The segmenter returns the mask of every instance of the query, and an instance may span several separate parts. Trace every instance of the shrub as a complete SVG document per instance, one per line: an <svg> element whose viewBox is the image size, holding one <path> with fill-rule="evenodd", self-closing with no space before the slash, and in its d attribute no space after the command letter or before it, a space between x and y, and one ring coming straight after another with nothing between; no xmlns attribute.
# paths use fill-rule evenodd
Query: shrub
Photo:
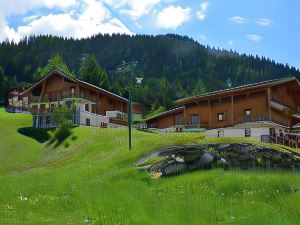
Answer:
<svg viewBox="0 0 300 225"><path fill-rule="evenodd" d="M59 144L60 143L63 142L67 137L71 135L71 131L69 126L65 124L62 124L61 127L58 128L55 133L55 138Z"/></svg>

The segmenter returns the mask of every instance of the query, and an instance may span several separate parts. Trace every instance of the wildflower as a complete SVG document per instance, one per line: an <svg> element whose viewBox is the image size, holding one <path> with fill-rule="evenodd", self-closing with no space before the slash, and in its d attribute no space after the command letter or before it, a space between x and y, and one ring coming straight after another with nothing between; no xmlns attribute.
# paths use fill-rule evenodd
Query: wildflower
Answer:
<svg viewBox="0 0 300 225"><path fill-rule="evenodd" d="M29 199L27 197L23 197L21 194L20 199L22 201L27 201Z"/></svg>
<svg viewBox="0 0 300 225"><path fill-rule="evenodd" d="M9 210L13 210L13 207L7 203L6 206Z"/></svg>

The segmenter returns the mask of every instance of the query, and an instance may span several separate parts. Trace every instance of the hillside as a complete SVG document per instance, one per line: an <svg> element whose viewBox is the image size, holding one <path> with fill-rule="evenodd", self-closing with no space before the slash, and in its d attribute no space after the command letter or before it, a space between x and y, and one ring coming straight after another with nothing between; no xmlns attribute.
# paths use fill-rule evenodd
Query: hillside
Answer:
<svg viewBox="0 0 300 225"><path fill-rule="evenodd" d="M299 202L300 198L300 182L298 173L282 171L243 171L215 169L155 180L150 178L146 172L138 171L134 164L139 159L151 151L165 146L199 142L203 141L202 133L184 134L168 134L161 136L155 134L133 131L133 151L127 151L127 129L105 129L81 127L73 129L73 136L77 138L70 138L56 148L42 144L17 132L19 128L31 126L31 115L9 114L0 108L0 224L144 224L181 224L257 224L274 225L298 225L300 216Z"/></svg>
<svg viewBox="0 0 300 225"><path fill-rule="evenodd" d="M70 71L81 77L80 69L86 56L94 56L98 64L104 69L108 76L111 90L116 93L126 95L123 88L125 84L120 82L115 70L123 61L127 62L133 60L138 62L137 69L143 73L144 80L141 87L136 89L134 95L135 100L142 102L149 108L160 105L170 107L173 100L191 95L225 88L229 86L236 86L254 82L288 76L294 76L300 79L300 71L293 67L277 63L264 57L250 56L231 51L216 49L202 45L187 37L171 34L155 36L139 35L134 36L122 35L97 35L90 38L77 40L50 36L30 37L16 44L6 42L0 43L0 83L1 87L0 100L4 95L4 90L16 82L26 82L33 83L34 75L39 67L45 66L52 57L57 53L61 54ZM97 81L95 85L102 85Z"/></svg>

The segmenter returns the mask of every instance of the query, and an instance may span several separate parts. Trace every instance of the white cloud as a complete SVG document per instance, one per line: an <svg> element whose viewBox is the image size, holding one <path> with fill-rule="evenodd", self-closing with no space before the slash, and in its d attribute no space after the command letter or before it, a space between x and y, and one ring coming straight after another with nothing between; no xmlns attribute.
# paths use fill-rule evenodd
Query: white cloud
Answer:
<svg viewBox="0 0 300 225"><path fill-rule="evenodd" d="M258 25L265 26L270 26L273 22L273 20L264 18L256 20L256 22Z"/></svg>
<svg viewBox="0 0 300 225"><path fill-rule="evenodd" d="M102 0L111 7L118 9L120 13L126 14L130 16L130 18L134 20L138 20L141 16L145 15L151 12L154 6L161 2L161 0Z"/></svg>
<svg viewBox="0 0 300 225"><path fill-rule="evenodd" d="M232 46L234 42L232 41L234 40L230 40L226 43L230 46Z"/></svg>
<svg viewBox="0 0 300 225"><path fill-rule="evenodd" d="M241 24L245 24L247 22L245 18L238 16L233 16L235 17L230 17L229 19L234 22L237 23Z"/></svg>
<svg viewBox="0 0 300 225"><path fill-rule="evenodd" d="M0 0L0 6L1 4L0 11L0 15L9 15L13 13L19 14L21 15L34 8L40 8L44 7L51 8L65 9L70 7L76 5L76 0L25 0Z"/></svg>
<svg viewBox="0 0 300 225"><path fill-rule="evenodd" d="M158 28L170 29L174 29L174 30L181 26L185 23L189 21L191 12L191 10L189 7L185 8L183 8L179 6L174 6L172 5L168 7L159 12L156 19L155 24Z"/></svg>
<svg viewBox="0 0 300 225"><path fill-rule="evenodd" d="M251 34L253 35L247 35L247 38L252 41L257 42L261 41L263 37L259 35Z"/></svg>
<svg viewBox="0 0 300 225"><path fill-rule="evenodd" d="M202 2L200 5L200 10L196 13L199 20L203 20L205 19L207 15L207 11L209 3L207 2Z"/></svg>
<svg viewBox="0 0 300 225"><path fill-rule="evenodd" d="M15 29L8 26L6 19L0 16L0 40L3 40L7 38L12 41L18 42L22 37L34 34L36 35L43 34L50 34L67 37L82 38L91 36L98 33L120 33L133 34L119 19L112 17L110 11L101 2L94 0L84 0L81 8L75 10L67 11L57 14L51 14L38 17L33 15L22 19L27 25L19 26ZM55 0L50 2L48 7L52 7L55 5L61 7L70 7L73 1L74 0L68 0L64 3L58 3L61 1ZM47 5L51 0L46 0Z"/></svg>

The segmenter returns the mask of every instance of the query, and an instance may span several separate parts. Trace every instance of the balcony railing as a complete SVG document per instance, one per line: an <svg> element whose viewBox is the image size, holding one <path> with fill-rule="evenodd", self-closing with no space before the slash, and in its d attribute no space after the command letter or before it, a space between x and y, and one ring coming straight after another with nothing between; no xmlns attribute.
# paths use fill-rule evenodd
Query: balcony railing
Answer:
<svg viewBox="0 0 300 225"><path fill-rule="evenodd" d="M285 103L284 103L278 99L274 98L272 98L271 101L276 103L286 108L292 112L293 113L300 113L299 108L296 108L292 106Z"/></svg>
<svg viewBox="0 0 300 225"><path fill-rule="evenodd" d="M32 96L30 100L31 103L36 103L55 102L63 100L70 98L70 99L75 98L83 99L85 100L92 101L96 101L98 100L86 94L80 93L82 94L77 94L79 95L66 91L61 93L60 92L56 92L48 93L47 95L39 96Z"/></svg>
<svg viewBox="0 0 300 225"><path fill-rule="evenodd" d="M252 115L246 116L246 115L241 117L240 119L235 122L235 124L240 123L246 123L263 122L271 122L287 127L289 126L289 123L286 121L279 120L275 118L270 117L268 113L262 113L264 114Z"/></svg>

